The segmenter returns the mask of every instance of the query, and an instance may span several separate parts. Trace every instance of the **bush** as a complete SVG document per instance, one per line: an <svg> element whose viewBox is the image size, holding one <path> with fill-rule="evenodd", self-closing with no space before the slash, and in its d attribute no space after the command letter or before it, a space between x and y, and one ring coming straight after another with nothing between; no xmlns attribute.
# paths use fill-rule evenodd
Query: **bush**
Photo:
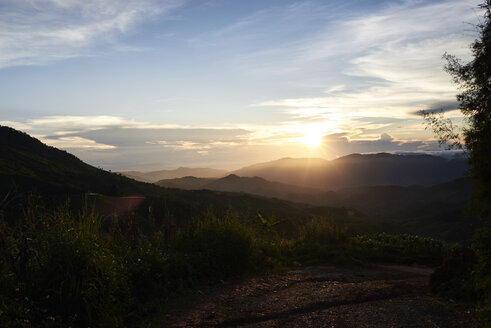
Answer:
<svg viewBox="0 0 491 328"><path fill-rule="evenodd" d="M396 262L406 264L418 263L435 265L440 263L442 259L448 251L449 246L442 241L431 238L402 234L404 235L391 235L384 233L378 233L378 234L358 236L352 240L360 258L377 261Z"/></svg>
<svg viewBox="0 0 491 328"><path fill-rule="evenodd" d="M101 228L101 218L86 209L76 215L64 209L49 213L30 206L23 222L16 227L10 227L0 220L0 326L11 327L88 327L107 327L151 325L156 313L178 296L201 287L246 274L278 270L297 261L306 264L326 262L344 262L352 257L360 256L369 260L424 261L437 259L445 250L445 244L431 239L411 236L392 236L384 234L361 237L349 237L345 230L334 222L326 220L312 220L304 224L298 224L296 233L282 234L278 231L280 224L271 216L258 224L229 214L220 219L210 213L179 228L174 225L172 229L162 226L146 235L135 215L119 219L106 217L106 229Z"/></svg>
<svg viewBox="0 0 491 328"><path fill-rule="evenodd" d="M196 273L196 279L201 282L216 282L222 279L241 274L251 270L254 251L254 244L251 231L244 226L238 219L228 217L222 220L211 218L198 223L187 231L179 234L175 243L174 250L187 258Z"/></svg>
<svg viewBox="0 0 491 328"><path fill-rule="evenodd" d="M124 300L128 294L124 271L98 234L99 220L96 216L84 213L77 217L71 215L65 211L58 211L52 216L44 215L28 218L23 226L12 233L8 250L4 249L4 258L10 258L9 267L2 272L2 315L0 321L8 322L8 326L22 326L30 322L63 325L76 325L83 326L96 325L100 327L116 327L122 325L121 319L124 308Z"/></svg>
<svg viewBox="0 0 491 328"><path fill-rule="evenodd" d="M306 240L323 245L334 245L348 242L348 235L345 229L335 222L331 220L321 219L316 220L312 220L308 222L302 227L300 239Z"/></svg>
<svg viewBox="0 0 491 328"><path fill-rule="evenodd" d="M432 291L451 298L458 299L471 299L475 298L475 289L473 283L474 278L473 278L472 274L476 267L477 261L477 257L475 253L472 249L464 247L458 247L453 249L450 255L444 259L442 264L436 268L430 279L430 287Z"/></svg>
<svg viewBox="0 0 491 328"><path fill-rule="evenodd" d="M290 243L290 258L303 264L315 264L323 262L346 262L346 256L347 246L349 243L349 237L345 229L333 221L324 219L313 219L301 226L297 238Z"/></svg>

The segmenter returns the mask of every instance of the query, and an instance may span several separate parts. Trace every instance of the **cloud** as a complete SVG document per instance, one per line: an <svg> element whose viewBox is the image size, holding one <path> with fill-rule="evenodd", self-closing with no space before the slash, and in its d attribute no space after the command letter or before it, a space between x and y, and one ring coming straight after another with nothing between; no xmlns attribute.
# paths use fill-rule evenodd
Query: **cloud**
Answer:
<svg viewBox="0 0 491 328"><path fill-rule="evenodd" d="M419 152L440 151L438 145L435 141L407 140L397 140L388 134L386 133L381 134L378 138L370 140L364 140L350 139L349 135L345 133L338 133L334 134L330 134L323 137L323 145L327 152L337 156L342 156L354 153L400 152Z"/></svg>
<svg viewBox="0 0 491 328"><path fill-rule="evenodd" d="M37 136L41 141L50 145L51 146L63 149L73 149L96 150L100 150L115 149L116 146L98 143L93 140L88 139L80 137L60 137L55 139L51 138L46 138L42 136Z"/></svg>
<svg viewBox="0 0 491 328"><path fill-rule="evenodd" d="M299 126L292 122L273 126L265 125L188 126L168 125L158 125L112 116L46 116L19 122L3 122L7 125L19 127L24 131L42 140L46 144L67 150L91 164L114 170L135 169L158 169L180 165L195 165L198 159L202 165L225 168L234 168L260 160L271 160L291 155L292 152L304 157L313 155L312 150L307 150L304 144L294 141L319 126Z"/></svg>
<svg viewBox="0 0 491 328"><path fill-rule="evenodd" d="M249 63L259 62L268 67L268 74L283 70L280 66L297 67L306 73L305 77L289 72L287 80L300 79L308 82L297 82L301 91L304 84L323 85L324 92L311 93L307 96L273 99L257 102L253 106L270 107L275 110L290 114L293 119L304 121L308 120L352 122L354 118L371 117L391 117L397 119L413 119L419 110L441 108L450 111L455 103L456 89L447 73L443 71L443 53L449 52L467 60L470 53L468 46L474 39L475 33L467 24L477 20L476 8L466 1L457 0L435 1L404 1L386 5L377 11L369 13L345 15L324 26L300 43L274 49L250 54L253 59ZM319 13L323 13L321 5Z"/></svg>
<svg viewBox="0 0 491 328"><path fill-rule="evenodd" d="M421 109L413 112L411 113L415 115L420 115L424 113L422 112L429 113L441 113L454 111L459 110L460 106L459 102L455 100L453 101L441 101L429 104L428 104Z"/></svg>
<svg viewBox="0 0 491 328"><path fill-rule="evenodd" d="M156 142L147 142L147 144L156 144L160 146L178 151L184 151L189 150L196 151L197 154L202 155L209 155L211 150L222 148L236 147L244 145L244 140L228 141L218 141L200 142L182 141L184 140L172 141L161 140Z"/></svg>
<svg viewBox="0 0 491 328"><path fill-rule="evenodd" d="M0 121L0 126L7 126L18 130L27 131L31 126L27 124L19 122L9 121Z"/></svg>
<svg viewBox="0 0 491 328"><path fill-rule="evenodd" d="M385 129L393 129L400 124L404 124L406 131L421 130L423 126L413 122L415 128L408 127L410 120L396 120L390 117L382 118L350 118L349 120L335 119L319 122L287 121L274 125L248 125L200 126L174 125L161 125L127 119L115 116L47 116L20 122L4 122L4 124L16 127L40 138L47 144L64 149L117 149L121 151L128 149L150 152L165 149L177 152L192 152L205 151L211 153L218 150L243 147L258 147L267 146L290 147L296 144L304 145L305 137L319 136L350 131L346 135L353 139L366 139L382 134L382 140L388 140L388 134L383 134Z"/></svg>
<svg viewBox="0 0 491 328"><path fill-rule="evenodd" d="M126 50L138 50L130 46L118 44L121 36L128 33L138 23L146 19L165 14L182 5L183 0L167 0L161 1L151 0L7 0L2 3L0 13L0 69L11 66L44 64L58 60L82 56L90 56L101 52L95 48Z"/></svg>

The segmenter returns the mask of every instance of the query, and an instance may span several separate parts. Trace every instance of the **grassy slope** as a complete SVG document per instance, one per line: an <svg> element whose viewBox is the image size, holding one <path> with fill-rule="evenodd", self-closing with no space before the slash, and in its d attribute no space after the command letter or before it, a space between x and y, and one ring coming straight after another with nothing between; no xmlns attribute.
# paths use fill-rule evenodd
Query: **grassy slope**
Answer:
<svg viewBox="0 0 491 328"><path fill-rule="evenodd" d="M358 210L355 215L346 215L350 211L345 211L343 215L334 216L359 232L374 231L384 231L394 233L399 233L403 232L424 235L455 241L470 238L475 228L476 222L466 217L464 210L472 189L470 181L464 178L428 187L420 186L403 187L399 186L384 186L362 187L343 189L336 191L324 192L320 190L305 188L268 181L262 178L239 177L234 174L220 179L206 179L191 177L159 181L160 185L173 188L188 189L203 189L236 192L243 192L266 197L274 197L295 202L311 204L311 208L307 210L310 214L322 216L332 213L332 208L349 208ZM359 215L361 211L369 216Z"/></svg>
<svg viewBox="0 0 491 328"><path fill-rule="evenodd" d="M131 194L139 194L158 195L163 193L162 189L154 185L138 182L128 178L93 167L83 162L76 157L64 151L48 146L26 134L7 127L0 127L0 176L2 182L0 191L7 192L18 189L22 191L33 190L43 193L65 193L92 192L112 195Z"/></svg>
<svg viewBox="0 0 491 328"><path fill-rule="evenodd" d="M303 263L344 262L353 258L374 261L437 263L446 252L446 245L438 241L410 236L389 236L385 234L353 238L341 227L325 217L359 226L368 231L374 226L380 227L380 221L373 221L358 212L342 208L318 207L238 193L172 190L138 182L89 166L70 154L45 145L29 136L8 128L0 128L0 174L24 191L36 189L50 196L56 192L77 193L89 191L116 195L136 192L146 195L145 202L136 212L114 217L101 218L87 210L74 212L65 209L44 212L31 204L25 207L25 218L9 226L6 212L1 208L0 232L0 326L18 327L41 326L108 327L141 326L174 298L184 292L239 275L271 271L298 261ZM2 191L10 191L11 185L2 183ZM258 220L257 210L261 211L265 220Z"/></svg>
<svg viewBox="0 0 491 328"><path fill-rule="evenodd" d="M258 210L268 215L275 213L283 219L303 219L318 216L330 217L337 216L340 221L347 216L348 211L343 209L326 208L322 214L310 212L310 206L274 199L254 196L241 193L229 193L209 191L188 191L173 189L165 189L155 185L136 181L118 174L112 173L90 166L67 152L48 146L26 134L7 127L0 127L0 177L2 181L0 188L0 196L13 191L19 193L28 193L33 191L51 198L56 195L74 195L90 192L112 196L131 195L138 194L146 196L146 206L142 206L141 211L148 211L148 206L152 206L160 218L179 220L189 220L200 215L211 208L223 213L231 209L241 212L251 217L255 217Z"/></svg>
<svg viewBox="0 0 491 328"><path fill-rule="evenodd" d="M216 180L191 179L190 185L205 181L210 187L229 191L243 191L238 193L197 190L189 191L173 189L164 189L154 185L140 182L90 166L69 153L47 146L26 134L7 127L0 127L0 177L2 181L0 188L2 194L15 190L22 192L34 190L40 193L49 195L93 192L113 196L139 194L147 196L147 207L152 206L159 216L176 220L189 220L212 208L223 213L231 209L255 219L258 210L267 216L274 213L282 220L300 220L316 217L328 217L346 225L355 233L382 231L394 233L406 232L453 240L466 239L473 230L473 222L466 221L462 213L465 200L464 193L469 193L470 185L463 180L432 187L378 187L356 188L318 194L309 189L303 189L267 181L261 178L243 178L232 176ZM261 194L264 196L285 198L294 201L325 205L320 207L293 203L281 200L248 195L242 192ZM355 208L360 211L349 210L344 208ZM363 211L371 216L363 215Z"/></svg>

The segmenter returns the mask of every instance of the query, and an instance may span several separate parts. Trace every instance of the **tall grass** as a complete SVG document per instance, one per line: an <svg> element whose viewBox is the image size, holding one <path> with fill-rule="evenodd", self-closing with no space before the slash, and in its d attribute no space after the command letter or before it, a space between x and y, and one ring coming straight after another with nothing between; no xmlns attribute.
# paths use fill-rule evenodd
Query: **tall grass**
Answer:
<svg viewBox="0 0 491 328"><path fill-rule="evenodd" d="M281 269L289 266L295 261L303 264L346 261L361 254L376 254L372 258L377 260L402 258L416 261L440 258L445 249L442 243L403 236L350 237L343 228L331 221L319 219L297 224L294 231L287 234L281 232L281 222L274 221L274 217L245 218L231 213L220 217L208 213L179 227L171 223L144 228L140 222L148 222L132 215L102 218L89 206L85 206L79 213L63 208L53 211L44 211L38 208L28 208L23 219L13 226L0 219L0 327L117 327L150 325L158 312L178 296L205 285L212 285L229 278Z"/></svg>
<svg viewBox="0 0 491 328"><path fill-rule="evenodd" d="M399 235L392 235L384 233L359 236L352 238L352 241L355 246L354 252L361 258L367 259L371 261L381 261L394 262L404 264L410 264L417 263L431 265L438 265L444 256L449 253L450 249L449 245L442 241L431 238L405 234Z"/></svg>

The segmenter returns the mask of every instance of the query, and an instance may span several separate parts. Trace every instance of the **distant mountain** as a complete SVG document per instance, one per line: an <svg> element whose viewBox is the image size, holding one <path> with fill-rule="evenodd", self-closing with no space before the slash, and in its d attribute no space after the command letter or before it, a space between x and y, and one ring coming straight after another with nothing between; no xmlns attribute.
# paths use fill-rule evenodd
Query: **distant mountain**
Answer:
<svg viewBox="0 0 491 328"><path fill-rule="evenodd" d="M429 186L460 178L464 175L467 169L467 160L462 158L448 159L441 157L429 155L399 155L384 153L377 154L353 154L330 161L317 158L284 158L279 160L247 166L231 173L248 178L256 176L272 181L305 187L318 188L326 190L334 190L352 187L394 185L405 186L416 185Z"/></svg>
<svg viewBox="0 0 491 328"><path fill-rule="evenodd" d="M472 191L472 181L467 178L463 178L428 187L418 186L403 187L397 186L362 187L345 189L330 193L325 199L326 206L353 208L371 216L389 219L397 224L396 230L405 231L410 233L436 236L448 240L457 241L471 237L479 223L475 217L466 213L465 209L468 204Z"/></svg>
<svg viewBox="0 0 491 328"><path fill-rule="evenodd" d="M278 218L287 219L284 228L296 229L294 222L315 217L328 217L347 226L352 233L382 231L396 233L415 233L453 240L460 240L469 237L475 222L462 214L463 208L471 189L470 181L462 179L428 187L420 186L388 186L348 188L328 191L268 181L263 178L232 175L218 179L188 177L171 181L174 187L184 187L188 189L213 189L209 190L191 190L165 189L155 185L136 181L126 177L90 166L67 152L48 146L26 134L7 127L0 127L0 198L10 192L16 195L27 195L31 190L51 200L58 196L92 193L114 196L139 194L145 196L139 209L140 217L146 217L151 208L153 218L160 220L183 221L199 217L212 208L219 215L226 215L231 208L251 220L257 220L257 211L261 211L265 216L275 212ZM286 159L282 169L296 169L298 174L298 163L311 162L309 174L319 171L324 165L324 160L294 160ZM357 156L343 158L358 163ZM272 165L266 163L265 167L269 169ZM353 164L347 161L347 167Z"/></svg>
<svg viewBox="0 0 491 328"><path fill-rule="evenodd" d="M203 189L214 190L205 186L208 185L206 184L218 180L215 178L200 178L192 176L186 176L186 177L170 179L164 179L156 182L157 185L168 188L172 188L188 190L205 190Z"/></svg>
<svg viewBox="0 0 491 328"><path fill-rule="evenodd" d="M18 205L9 208L9 214L22 212L24 201L29 201L27 195L32 192L55 205L66 200L65 196L72 196L89 193L102 194L94 196L104 200L113 198L105 196L143 195L140 201L144 201L138 209L142 217L148 217L150 207L155 220L185 221L204 216L212 208L217 215L226 215L232 209L244 216L256 220L258 210L267 215L275 213L278 218L296 221L319 216L317 209L315 215L311 213L312 206L252 195L214 191L166 189L153 184L136 181L124 176L99 169L85 163L67 152L48 146L27 134L8 127L0 126L0 201L8 194L15 198ZM335 218L341 221L345 218L364 218L363 214L344 209L332 208L324 208L320 216ZM134 198L125 201L124 206L135 200ZM72 200L78 204L75 196ZM5 208L0 208L2 214Z"/></svg>
<svg viewBox="0 0 491 328"><path fill-rule="evenodd" d="M280 199L317 206L312 208L310 212L321 216L326 214L326 210L332 211L332 208L343 208L354 209L376 219L371 221L366 217L362 220L350 224L367 229L381 230L396 233L404 232L418 234L435 236L449 240L461 240L471 236L477 223L471 218L465 216L464 209L470 196L472 187L470 180L463 178L432 186L377 186L345 188L334 191L325 191L318 189L294 186L275 182L271 182L259 177L241 177L233 174L220 179L208 179L189 177L159 181L158 184L166 187L193 190L209 190L245 193Z"/></svg>
<svg viewBox="0 0 491 328"><path fill-rule="evenodd" d="M354 208L368 214L386 217L393 216L398 216L413 209L437 204L445 204L445 208L451 210L462 209L466 204L471 193L471 183L469 179L463 178L432 186L374 186L345 188L334 191L324 191L320 189L308 188L268 181L258 177L242 177L232 174L220 179L188 177L158 181L158 185L168 188L175 188L189 190L210 190L230 192L239 192L286 200L319 206L328 206Z"/></svg>
<svg viewBox="0 0 491 328"><path fill-rule="evenodd" d="M185 177L190 176L201 178L219 178L225 176L228 171L224 170L208 168L196 168L180 167L173 170L163 170L146 172L134 171L126 171L120 173L126 176L139 181L148 182L154 183L160 180L167 179L172 179Z"/></svg>
<svg viewBox="0 0 491 328"><path fill-rule="evenodd" d="M0 126L0 192L4 193L18 190L25 191L34 191L52 194L86 192L110 195L138 194L157 195L163 194L163 189L155 185L139 182L123 176L105 171L84 163L76 157L64 151L48 146L27 134L5 126Z"/></svg>
<svg viewBox="0 0 491 328"><path fill-rule="evenodd" d="M171 188L175 188L191 190L198 190L203 189L230 192L239 192L294 201L315 204L320 202L320 199L316 202L310 201L314 198L320 198L322 191L321 189L308 188L291 185L275 182L271 182L259 177L240 177L234 174L231 174L227 176L219 179L186 177L175 179L162 180L156 183L160 186Z"/></svg>

